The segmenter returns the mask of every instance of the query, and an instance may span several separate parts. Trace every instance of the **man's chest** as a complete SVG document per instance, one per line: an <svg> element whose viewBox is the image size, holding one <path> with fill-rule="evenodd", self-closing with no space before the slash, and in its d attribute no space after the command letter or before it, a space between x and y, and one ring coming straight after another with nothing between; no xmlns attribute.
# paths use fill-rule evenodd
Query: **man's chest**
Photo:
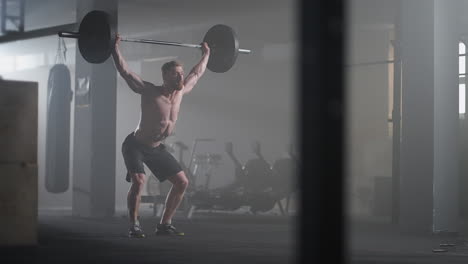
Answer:
<svg viewBox="0 0 468 264"><path fill-rule="evenodd" d="M153 95L147 95L142 97L142 106L143 110L154 112L158 113L164 116L170 117L171 115L175 115L179 112L182 96L178 95L171 97L155 94Z"/></svg>

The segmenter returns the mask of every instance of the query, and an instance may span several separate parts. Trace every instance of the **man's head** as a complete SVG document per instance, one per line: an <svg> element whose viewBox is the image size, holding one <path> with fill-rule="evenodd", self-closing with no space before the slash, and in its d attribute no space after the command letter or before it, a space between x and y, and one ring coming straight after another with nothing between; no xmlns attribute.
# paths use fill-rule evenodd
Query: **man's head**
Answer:
<svg viewBox="0 0 468 264"><path fill-rule="evenodd" d="M178 61L170 61L166 63L161 67L161 68L164 85L169 88L176 90L180 90L183 88L184 76L183 65Z"/></svg>

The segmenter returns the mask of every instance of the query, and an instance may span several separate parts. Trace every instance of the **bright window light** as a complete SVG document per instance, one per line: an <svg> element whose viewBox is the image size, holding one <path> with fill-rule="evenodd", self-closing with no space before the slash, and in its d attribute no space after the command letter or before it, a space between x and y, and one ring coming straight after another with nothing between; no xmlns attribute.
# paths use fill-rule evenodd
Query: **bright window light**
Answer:
<svg viewBox="0 0 468 264"><path fill-rule="evenodd" d="M459 84L459 114L465 114L466 110L465 97L466 92L466 88L465 84Z"/></svg>
<svg viewBox="0 0 468 264"><path fill-rule="evenodd" d="M5 73L13 72L15 69L15 57L13 56L2 56L4 57L0 57L0 74Z"/></svg>
<svg viewBox="0 0 468 264"><path fill-rule="evenodd" d="M22 70L34 68L44 65L44 55L42 54L33 54L29 55L17 56L16 65L16 70Z"/></svg>
<svg viewBox="0 0 468 264"><path fill-rule="evenodd" d="M465 65L466 67L466 56L460 56L459 59L459 74L465 74L466 72Z"/></svg>
<svg viewBox="0 0 468 264"><path fill-rule="evenodd" d="M466 46L463 42L459 42L459 54L465 54L466 52Z"/></svg>

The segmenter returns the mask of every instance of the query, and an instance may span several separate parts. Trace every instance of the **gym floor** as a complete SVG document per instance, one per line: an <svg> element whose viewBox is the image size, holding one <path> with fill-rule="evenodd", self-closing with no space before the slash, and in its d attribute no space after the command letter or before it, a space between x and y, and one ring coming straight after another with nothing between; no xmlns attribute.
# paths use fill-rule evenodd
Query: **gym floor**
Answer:
<svg viewBox="0 0 468 264"><path fill-rule="evenodd" d="M355 221L349 225L349 238L348 242L351 262L349 263L356 264L404 264L463 264L467 263L468 255L468 238L460 235L450 234L411 234L403 231L387 222L377 220L367 221ZM437 251L441 249L446 249L446 252ZM441 247L441 245L452 245L448 247Z"/></svg>
<svg viewBox="0 0 468 264"><path fill-rule="evenodd" d="M104 219L95 219L72 217L69 211L40 212L38 226L39 242L37 247L13 248L0 248L1 263L163 263L167 264L188 263L220 264L241 263L296 263L297 259L295 232L297 226L295 217L284 217L276 215L255 215L239 213L199 212L190 220L177 216L173 223L187 234L183 237L160 237L153 234L157 219L151 216L151 210L142 210L141 224L148 236L143 239L131 239L126 236L127 220L123 212L118 212L115 217ZM363 221L355 221L350 226L348 239L349 253L348 263L357 264L411 264L466 263L468 255L468 238L449 235L412 234L404 233L388 223ZM440 244L455 244L446 252L436 253L432 250L440 248ZM334 254L332 244L326 254Z"/></svg>
<svg viewBox="0 0 468 264"><path fill-rule="evenodd" d="M37 247L31 248L0 248L2 263L166 263L214 263L218 264L239 263L295 263L294 217L284 217L272 215L230 214L215 212L199 212L190 220L180 217L175 217L174 224L186 233L185 237L166 237L156 236L153 232L158 219L151 216L149 212L143 212L140 221L147 235L145 239L131 239L127 237L127 218L121 213L116 213L115 217L103 220L74 217L68 212L41 212L39 216L39 242Z"/></svg>

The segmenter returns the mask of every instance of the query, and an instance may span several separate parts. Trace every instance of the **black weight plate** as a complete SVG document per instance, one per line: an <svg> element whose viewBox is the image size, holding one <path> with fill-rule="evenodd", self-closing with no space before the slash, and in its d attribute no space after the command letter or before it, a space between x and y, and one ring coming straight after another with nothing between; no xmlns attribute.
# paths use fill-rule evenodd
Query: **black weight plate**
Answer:
<svg viewBox="0 0 468 264"><path fill-rule="evenodd" d="M79 49L81 54L85 60L91 63L101 63L108 59L112 51L115 40L115 28L110 22L110 17L106 12L98 10L94 10L85 15L80 25L79 32L79 40L78 38Z"/></svg>
<svg viewBox="0 0 468 264"><path fill-rule="evenodd" d="M237 58L239 45L236 33L234 31L231 27L222 24L218 24L209 29L204 38L203 41L208 43L211 51L210 56L208 63L207 68L214 72L220 73L225 72L232 68Z"/></svg>

